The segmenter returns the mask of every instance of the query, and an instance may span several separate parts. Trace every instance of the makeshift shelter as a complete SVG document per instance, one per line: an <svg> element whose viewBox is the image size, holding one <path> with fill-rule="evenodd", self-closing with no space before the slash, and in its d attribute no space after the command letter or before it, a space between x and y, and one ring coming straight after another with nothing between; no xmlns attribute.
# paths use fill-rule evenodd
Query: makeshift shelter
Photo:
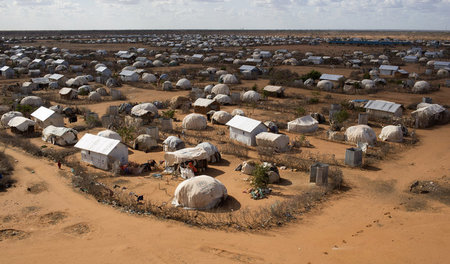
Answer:
<svg viewBox="0 0 450 264"><path fill-rule="evenodd" d="M285 88L281 86L278 86L268 85L263 88L264 93L265 92L269 94L267 95L279 97L284 97L284 94Z"/></svg>
<svg viewBox="0 0 450 264"><path fill-rule="evenodd" d="M136 117L141 118L147 122L149 122L154 119L152 118L158 117L158 110L156 106L155 106L151 103L144 103L136 105L132 108L130 114L134 117Z"/></svg>
<svg viewBox="0 0 450 264"><path fill-rule="evenodd" d="M183 78L179 80L176 84L176 88L186 90L191 89L192 85L191 87L191 82L187 79L185 78Z"/></svg>
<svg viewBox="0 0 450 264"><path fill-rule="evenodd" d="M284 152L288 150L289 148L289 137L285 135L281 134L277 134L269 132L263 132L256 135L256 145L262 147L270 148L276 151L280 152Z"/></svg>
<svg viewBox="0 0 450 264"><path fill-rule="evenodd" d="M24 97L20 102L21 105L29 105L35 107L39 107L43 105L43 101L40 97L36 96L26 96L28 97Z"/></svg>
<svg viewBox="0 0 450 264"><path fill-rule="evenodd" d="M165 152L171 152L185 148L185 143L179 138L175 136L168 136L163 142L163 148Z"/></svg>
<svg viewBox="0 0 450 264"><path fill-rule="evenodd" d="M305 133L310 133L315 132L318 128L318 121L309 115L308 115L296 119L292 121L288 122L288 131L292 132Z"/></svg>
<svg viewBox="0 0 450 264"><path fill-rule="evenodd" d="M10 111L8 112L3 114L0 121L2 126L7 127L10 120L14 118L15 117L23 117L23 114L20 112L14 111Z"/></svg>
<svg viewBox="0 0 450 264"><path fill-rule="evenodd" d="M88 96L88 100L91 101L98 102L102 100L101 96L98 92L94 91L90 92Z"/></svg>
<svg viewBox="0 0 450 264"><path fill-rule="evenodd" d="M43 141L51 143L55 145L65 146L74 144L78 142L77 136L78 132L75 130L70 128L62 127L56 127L52 125L49 125L43 130L42 135L42 139Z"/></svg>
<svg viewBox="0 0 450 264"><path fill-rule="evenodd" d="M357 126L352 126L348 128L345 132L345 137L346 141L356 143L354 144L361 143L366 143L370 145L373 145L376 141L376 135L373 129L370 127L366 125L355 125Z"/></svg>
<svg viewBox="0 0 450 264"><path fill-rule="evenodd" d="M410 114L415 120L415 126L418 128L425 128L430 127L436 124L445 124L449 122L450 116L450 112L440 105L436 104L425 104L423 103L418 105L418 109Z"/></svg>
<svg viewBox="0 0 450 264"><path fill-rule="evenodd" d="M142 80L147 83L156 83L157 81L157 79L155 75L150 73L144 73L142 76Z"/></svg>
<svg viewBox="0 0 450 264"><path fill-rule="evenodd" d="M196 113L205 114L210 111L212 110L216 111L220 110L220 103L219 103L216 101L211 99L199 98L193 104L195 114Z"/></svg>
<svg viewBox="0 0 450 264"><path fill-rule="evenodd" d="M426 93L430 92L431 88L430 84L426 81L417 81L414 85L412 89L412 92L415 93Z"/></svg>
<svg viewBox="0 0 450 264"><path fill-rule="evenodd" d="M232 104L232 100L230 96L223 94L219 94L215 96L213 100L217 102L222 105L228 105Z"/></svg>
<svg viewBox="0 0 450 264"><path fill-rule="evenodd" d="M217 206L227 198L227 189L221 182L214 178L206 175L201 175L184 181L178 185L175 191L175 196L172 204L178 207L182 207L186 209L208 210L213 208Z"/></svg>
<svg viewBox="0 0 450 264"><path fill-rule="evenodd" d="M32 120L35 121L38 126L43 129L51 125L57 127L64 127L64 117L54 111L45 107L42 106L32 113L31 114Z"/></svg>
<svg viewBox="0 0 450 264"><path fill-rule="evenodd" d="M75 146L77 148L81 149L81 160L101 169L106 170L110 169L114 163L118 162L120 166L128 163L128 150L125 145L121 144L119 140L107 138L99 136L93 135L88 133L83 136Z"/></svg>
<svg viewBox="0 0 450 264"><path fill-rule="evenodd" d="M97 133L97 136L105 137L106 138L113 139L117 140L122 141L122 137L117 132L110 130L104 130Z"/></svg>
<svg viewBox="0 0 450 264"><path fill-rule="evenodd" d="M211 94L216 95L222 94L225 95L230 95L230 91L229 87L225 84L218 84L214 86L211 91Z"/></svg>
<svg viewBox="0 0 450 264"><path fill-rule="evenodd" d="M208 163L212 163L219 162L221 159L221 155L217 147L214 145L208 142L204 142L197 145L196 148L200 148L206 151L207 153L207 161Z"/></svg>
<svg viewBox="0 0 450 264"><path fill-rule="evenodd" d="M121 80L125 82L137 82L139 79L139 74L136 72L134 71L125 70L121 71L119 75Z"/></svg>
<svg viewBox="0 0 450 264"><path fill-rule="evenodd" d="M15 118L10 119L8 123L8 127L10 127L12 132L17 133L27 134L28 133L33 133L34 131L35 122L33 120L23 117L19 116L13 117Z"/></svg>
<svg viewBox="0 0 450 264"><path fill-rule="evenodd" d="M261 96L258 92L252 90L245 92L242 96L242 101L245 102L250 103L254 103L258 102L261 98Z"/></svg>
<svg viewBox="0 0 450 264"><path fill-rule="evenodd" d="M173 89L172 83L169 81L165 81L162 85L162 89L165 91L169 91Z"/></svg>
<svg viewBox="0 0 450 264"><path fill-rule="evenodd" d="M75 89L67 87L66 87L59 89L59 94L61 99L70 100L79 98L78 97L78 91Z"/></svg>
<svg viewBox="0 0 450 264"><path fill-rule="evenodd" d="M379 72L381 76L394 76L395 74L399 69L399 67L398 66L386 65L381 65L379 68Z"/></svg>
<svg viewBox="0 0 450 264"><path fill-rule="evenodd" d="M221 76L220 75L219 81L220 83L227 84L238 84L239 82L237 78L232 74L226 74Z"/></svg>
<svg viewBox="0 0 450 264"><path fill-rule="evenodd" d="M386 118L401 117L403 112L403 109L401 105L396 103L391 102L382 100L369 100L364 106L368 115L370 119L380 119Z"/></svg>
<svg viewBox="0 0 450 264"><path fill-rule="evenodd" d="M204 149L195 147L193 148L185 148L172 152L165 152L164 156L166 167L172 167L175 171L181 168L186 168L190 162L195 168L199 172L203 171L207 168L207 164L208 154Z"/></svg>
<svg viewBox="0 0 450 264"><path fill-rule="evenodd" d="M206 117L200 114L193 113L188 115L183 119L182 124L183 129L194 130L202 130L206 128L207 126L207 121Z"/></svg>
<svg viewBox="0 0 450 264"><path fill-rule="evenodd" d="M239 109L233 109L232 113L231 114L233 117L237 115L244 116L245 116L245 112L243 110Z"/></svg>
<svg viewBox="0 0 450 264"><path fill-rule="evenodd" d="M235 115L231 120L226 123L230 130L230 138L238 141L247 145L253 146L256 145L256 135L262 132L267 131L267 127L260 121L256 120L246 117L238 115Z"/></svg>
<svg viewBox="0 0 450 264"><path fill-rule="evenodd" d="M327 80L322 80L317 83L317 88L321 89L319 90L327 91L331 91L333 88L333 83L331 81Z"/></svg>
<svg viewBox="0 0 450 264"><path fill-rule="evenodd" d="M211 119L213 123L224 125L229 121L232 119L232 115L225 111L217 111L212 115Z"/></svg>
<svg viewBox="0 0 450 264"><path fill-rule="evenodd" d="M395 142L402 142L403 140L403 132L401 128L401 126L389 125L384 127L383 127L379 136L380 139L384 141Z"/></svg>
<svg viewBox="0 0 450 264"><path fill-rule="evenodd" d="M72 87L78 87L89 84L88 83L88 78L87 80L86 76L77 76L77 77L69 79L66 83L67 86Z"/></svg>
<svg viewBox="0 0 450 264"><path fill-rule="evenodd" d="M158 146L156 139L149 135L145 134L141 134L135 139L133 143L133 147L134 149L143 151L147 152Z"/></svg>
<svg viewBox="0 0 450 264"><path fill-rule="evenodd" d="M4 66L0 68L1 75L6 78L9 79L13 78L15 73L13 69L11 67L7 66Z"/></svg>

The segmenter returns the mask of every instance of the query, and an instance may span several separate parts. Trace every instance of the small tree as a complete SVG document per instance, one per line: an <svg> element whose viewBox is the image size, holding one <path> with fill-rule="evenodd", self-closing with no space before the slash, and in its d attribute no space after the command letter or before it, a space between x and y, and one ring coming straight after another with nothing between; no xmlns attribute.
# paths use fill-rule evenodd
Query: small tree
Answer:
<svg viewBox="0 0 450 264"><path fill-rule="evenodd" d="M341 111L334 113L333 116L334 120L338 123L341 124L349 118L349 113L345 110L341 110Z"/></svg>
<svg viewBox="0 0 450 264"><path fill-rule="evenodd" d="M135 128L132 126L122 126L124 127L120 127L117 131L117 133L121 136L124 141L125 142L127 143L133 140L134 138Z"/></svg>
<svg viewBox="0 0 450 264"><path fill-rule="evenodd" d="M296 113L298 117L304 116L306 112L306 111L302 106L298 106L296 109Z"/></svg>
<svg viewBox="0 0 450 264"><path fill-rule="evenodd" d="M175 113L176 111L172 109L172 110L163 111L162 113L162 117L165 119L173 119L175 115Z"/></svg>
<svg viewBox="0 0 450 264"><path fill-rule="evenodd" d="M254 169L252 173L251 184L252 187L257 188L266 188L269 181L268 173L269 169L262 164L256 164Z"/></svg>

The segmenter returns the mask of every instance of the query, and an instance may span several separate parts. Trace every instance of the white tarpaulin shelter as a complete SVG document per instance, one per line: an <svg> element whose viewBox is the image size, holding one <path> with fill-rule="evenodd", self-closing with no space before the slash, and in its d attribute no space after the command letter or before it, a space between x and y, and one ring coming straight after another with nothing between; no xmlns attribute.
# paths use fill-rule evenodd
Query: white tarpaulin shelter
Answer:
<svg viewBox="0 0 450 264"><path fill-rule="evenodd" d="M158 146L156 139L149 135L145 134L141 134L134 140L133 147L135 149L147 152L151 150L153 148Z"/></svg>
<svg viewBox="0 0 450 264"><path fill-rule="evenodd" d="M259 146L272 148L279 152L284 152L288 150L289 148L289 137L285 135L272 133L270 132L263 132L257 135L256 136L256 144Z"/></svg>
<svg viewBox="0 0 450 264"><path fill-rule="evenodd" d="M153 115L151 116L158 116L158 110L156 106L151 103L144 103L134 106L131 110L131 114L134 116L140 117L150 113Z"/></svg>
<svg viewBox="0 0 450 264"><path fill-rule="evenodd" d="M352 126L348 128L345 132L345 137L346 141L352 142L356 144L359 142L362 143L368 143L369 145L373 145L376 141L376 135L373 129L370 127L366 125L355 125L357 126Z"/></svg>
<svg viewBox="0 0 450 264"><path fill-rule="evenodd" d="M64 120L63 116L60 115L54 111L45 107L41 106L35 111L31 114L32 119L37 123L37 125L41 127L41 128L45 128L50 125L57 127L63 127L64 125Z"/></svg>
<svg viewBox="0 0 450 264"><path fill-rule="evenodd" d="M315 132L318 128L318 121L309 115L307 115L289 122L288 123L288 131L292 132L305 133L310 133Z"/></svg>
<svg viewBox="0 0 450 264"><path fill-rule="evenodd" d="M182 124L183 129L194 130L202 130L206 128L207 126L207 121L206 117L200 114L193 113L188 115L183 119Z"/></svg>
<svg viewBox="0 0 450 264"><path fill-rule="evenodd" d="M230 91L229 87L225 84L217 84L212 88L211 93L215 95L222 94L226 95L230 95Z"/></svg>
<svg viewBox="0 0 450 264"><path fill-rule="evenodd" d="M430 104L422 103L418 105L418 109L410 114L414 117L416 121L416 127L420 128L424 128L429 127L435 124L436 123L446 123L444 119L448 118L448 115L445 114L449 112L446 109L440 105L436 104Z"/></svg>
<svg viewBox="0 0 450 264"><path fill-rule="evenodd" d="M218 111L214 113L211 118L214 123L222 124L222 125L226 124L230 119L231 121L232 115L225 111Z"/></svg>
<svg viewBox="0 0 450 264"><path fill-rule="evenodd" d="M174 151L184 148L185 146L184 142L179 138L175 136L169 136L163 141L164 149L165 152Z"/></svg>
<svg viewBox="0 0 450 264"><path fill-rule="evenodd" d="M101 169L108 170L114 162L118 161L120 165L128 163L128 150L125 145L121 144L119 140L107 138L87 133L83 136L75 146L77 148L81 149L81 157L82 161L86 162L96 167Z"/></svg>
<svg viewBox="0 0 450 264"><path fill-rule="evenodd" d="M77 143L77 136L78 132L75 130L70 128L60 127L56 127L52 125L49 125L43 130L42 135L42 140L53 144L62 146L71 145Z"/></svg>
<svg viewBox="0 0 450 264"><path fill-rule="evenodd" d="M199 144L195 147L205 150L207 153L208 158L207 159L208 163L213 163L217 162L221 160L221 156L217 147L214 145L208 142L204 142Z"/></svg>
<svg viewBox="0 0 450 264"><path fill-rule="evenodd" d="M30 127L34 127L35 123L34 121L24 117L18 116L13 118L8 122L8 126L11 128L14 128L21 132L26 132L29 128Z"/></svg>
<svg viewBox="0 0 450 264"><path fill-rule="evenodd" d="M379 136L380 139L384 141L395 142L402 142L403 140L403 132L400 126L389 125L384 127L383 127Z"/></svg>
<svg viewBox="0 0 450 264"><path fill-rule="evenodd" d="M242 95L242 100L243 102L254 103L258 102L261 98L261 96L258 92L251 90L246 92Z"/></svg>
<svg viewBox="0 0 450 264"><path fill-rule="evenodd" d="M228 197L226 188L221 182L214 178L206 175L202 175L200 176L194 177L184 181L178 185L175 191L175 196L172 204L178 207L183 207L186 209L191 209L208 210L214 208Z"/></svg>
<svg viewBox="0 0 450 264"><path fill-rule="evenodd" d="M23 114L20 112L15 111L11 111L2 115L1 120L1 124L6 127L11 119L15 117L23 117Z"/></svg>
<svg viewBox="0 0 450 264"><path fill-rule="evenodd" d="M103 137L117 140L122 141L122 137L116 132L111 130L104 130L97 133L97 136L99 136Z"/></svg>
<svg viewBox="0 0 450 264"><path fill-rule="evenodd" d="M172 152L167 152L164 154L164 158L166 163L166 166L172 166L176 164L180 164L187 161L200 160L207 160L208 156L207 152L204 149L195 147L193 148L186 148L182 149Z"/></svg>
<svg viewBox="0 0 450 264"><path fill-rule="evenodd" d="M37 96L26 96L28 97L24 97L20 102L21 105L28 105L36 107L39 107L43 105L43 102L41 98Z"/></svg>
<svg viewBox="0 0 450 264"><path fill-rule="evenodd" d="M232 104L232 100L230 96L223 94L219 94L214 97L214 101L215 101L222 105L227 105Z"/></svg>
<svg viewBox="0 0 450 264"><path fill-rule="evenodd" d="M182 89L186 90L191 89L191 83L188 79L184 78L180 79L176 84L176 86L178 89Z"/></svg>

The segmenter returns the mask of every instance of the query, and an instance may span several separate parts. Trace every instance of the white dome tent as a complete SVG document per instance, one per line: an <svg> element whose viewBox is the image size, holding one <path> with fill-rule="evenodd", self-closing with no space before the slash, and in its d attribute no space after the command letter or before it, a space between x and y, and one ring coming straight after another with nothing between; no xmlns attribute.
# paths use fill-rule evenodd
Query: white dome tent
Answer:
<svg viewBox="0 0 450 264"><path fill-rule="evenodd" d="M426 81L417 81L414 85L413 89L412 87L412 92L415 93L425 93L429 92L431 88L430 84Z"/></svg>
<svg viewBox="0 0 450 264"><path fill-rule="evenodd" d="M403 140L403 132L400 126L389 125L384 127L383 127L379 136L380 139L384 141L395 142L402 142Z"/></svg>
<svg viewBox="0 0 450 264"><path fill-rule="evenodd" d="M224 84L237 84L239 83L237 77L232 74L226 74L221 76L220 75L219 82L220 82Z"/></svg>
<svg viewBox="0 0 450 264"><path fill-rule="evenodd" d="M212 86L211 94L217 95L221 94L226 95L230 95L230 91L229 87L225 84L218 84L213 87Z"/></svg>
<svg viewBox="0 0 450 264"><path fill-rule="evenodd" d="M6 127L8 126L9 121L15 117L23 117L23 114L20 112L15 111L11 111L2 115L1 120L2 121L0 121L3 126Z"/></svg>
<svg viewBox="0 0 450 264"><path fill-rule="evenodd" d="M192 85L191 87L191 82L187 79L185 78L183 78L179 80L176 84L176 88L180 89L187 90L191 89Z"/></svg>
<svg viewBox="0 0 450 264"><path fill-rule="evenodd" d="M288 123L288 131L292 132L305 133L310 133L315 132L318 128L318 121L309 115L307 115L289 122Z"/></svg>
<svg viewBox="0 0 450 264"><path fill-rule="evenodd" d="M228 197L227 190L225 186L221 182L214 178L206 175L201 175L186 180L179 184L176 189L174 195L175 197L172 204L178 207L182 207L186 209L190 209L207 210L211 209L217 206Z"/></svg>
<svg viewBox="0 0 450 264"><path fill-rule="evenodd" d="M230 96L222 94L219 94L215 96L213 100L218 102L219 104L224 105L228 105L232 104L232 100Z"/></svg>
<svg viewBox="0 0 450 264"><path fill-rule="evenodd" d="M370 145L373 145L376 141L376 135L373 129L370 127L366 125L355 125L357 126L352 126L348 128L345 132L345 137L346 141L356 143L354 144L361 143L366 143Z"/></svg>
<svg viewBox="0 0 450 264"><path fill-rule="evenodd" d="M242 95L242 101L245 102L250 103L254 103L258 102L261 98L261 95L255 91L251 90L246 92Z"/></svg>
<svg viewBox="0 0 450 264"><path fill-rule="evenodd" d="M194 130L202 130L206 128L207 126L207 121L206 117L200 114L193 113L188 115L183 119L182 124L183 129Z"/></svg>
<svg viewBox="0 0 450 264"><path fill-rule="evenodd" d="M133 144L133 148L139 150L146 152L147 152L154 148L158 146L157 143L156 139L149 135L145 134L141 134L134 140Z"/></svg>
<svg viewBox="0 0 450 264"><path fill-rule="evenodd" d="M43 101L40 97L36 96L26 96L28 97L24 97L20 102L21 105L29 105L35 107L39 107L43 105Z"/></svg>
<svg viewBox="0 0 450 264"><path fill-rule="evenodd" d="M317 83L317 88L321 89L319 90L327 91L331 91L333 88L333 83L331 81L327 80L322 80Z"/></svg>
<svg viewBox="0 0 450 264"><path fill-rule="evenodd" d="M223 125L225 125L230 119L231 121L232 115L225 111L217 111L212 115L211 119L213 123L215 123Z"/></svg>
<svg viewBox="0 0 450 264"><path fill-rule="evenodd" d="M97 136L105 137L106 138L115 139L121 141L122 141L122 137L116 132L111 130L104 130L97 133Z"/></svg>

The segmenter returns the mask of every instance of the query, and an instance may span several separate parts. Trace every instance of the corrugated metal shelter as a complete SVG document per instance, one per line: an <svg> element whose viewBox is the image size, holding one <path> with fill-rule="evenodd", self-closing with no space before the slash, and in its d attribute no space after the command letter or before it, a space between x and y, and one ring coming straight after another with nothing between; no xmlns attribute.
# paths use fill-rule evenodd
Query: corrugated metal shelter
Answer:
<svg viewBox="0 0 450 264"><path fill-rule="evenodd" d="M96 167L101 169L108 170L114 162L118 161L122 165L128 163L128 150L126 146L120 143L120 141L91 134L88 133L83 136L75 146L77 148L81 149L81 157L82 161L86 162Z"/></svg>
<svg viewBox="0 0 450 264"><path fill-rule="evenodd" d="M396 72L397 72L399 68L398 66L388 65L382 65L379 67L379 71L380 75L389 76L394 76Z"/></svg>
<svg viewBox="0 0 450 264"><path fill-rule="evenodd" d="M391 102L382 100L369 100L364 106L365 109L369 116L369 118L384 118L401 117L403 109L401 105L396 103Z"/></svg>
<svg viewBox="0 0 450 264"><path fill-rule="evenodd" d="M60 115L54 111L45 107L41 106L35 111L31 114L32 119L36 122L37 125L43 129L47 127L48 126L52 125L56 127L63 127L64 125L64 120L63 116Z"/></svg>
<svg viewBox="0 0 450 264"><path fill-rule="evenodd" d="M236 115L230 121L226 123L230 130L230 138L238 141L245 144L252 146L256 145L256 135L262 132L267 131L267 127L260 121L249 118L244 116Z"/></svg>

